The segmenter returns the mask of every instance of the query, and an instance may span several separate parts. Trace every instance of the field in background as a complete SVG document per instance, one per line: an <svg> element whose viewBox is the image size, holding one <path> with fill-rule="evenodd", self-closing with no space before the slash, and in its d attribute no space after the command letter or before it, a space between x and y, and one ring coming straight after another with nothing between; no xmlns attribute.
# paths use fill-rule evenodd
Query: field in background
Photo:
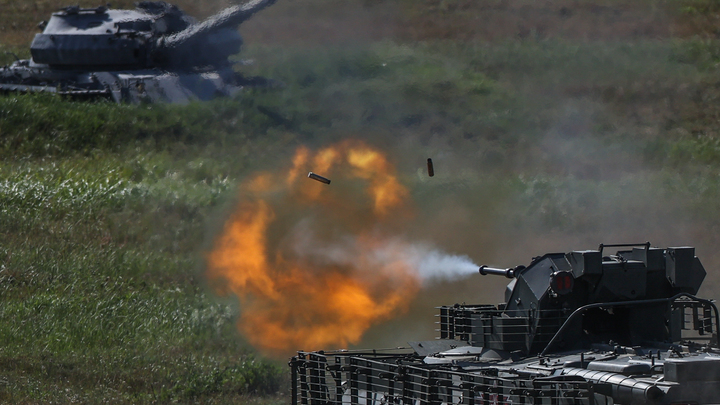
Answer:
<svg viewBox="0 0 720 405"><path fill-rule="evenodd" d="M239 98L185 106L79 103L43 96L0 95L0 401L11 403L247 403L286 403L286 352L268 360L249 348L233 326L240 309L232 297L217 297L203 279L204 257L234 201L237 183L254 171L286 165L297 146L319 147L349 137L364 139L390 154L420 213L408 234L420 235L449 252L468 255L477 262L503 266L522 264L542 252L592 248L599 243L632 242L695 246L709 273L702 295L719 298L720 234L720 79L719 2L708 0L581 1L465 0L280 0L241 28L248 44L240 58L254 61L242 70L281 81L281 88L248 90ZM360 346L395 345L432 336L432 307L457 301L494 302L502 299L503 279L438 285L425 291L406 317L375 328ZM64 2L0 0L0 49L25 56L36 24ZM212 1L178 3L194 15L210 15L225 3ZM427 156L435 161L436 177L428 178L422 169Z"/></svg>

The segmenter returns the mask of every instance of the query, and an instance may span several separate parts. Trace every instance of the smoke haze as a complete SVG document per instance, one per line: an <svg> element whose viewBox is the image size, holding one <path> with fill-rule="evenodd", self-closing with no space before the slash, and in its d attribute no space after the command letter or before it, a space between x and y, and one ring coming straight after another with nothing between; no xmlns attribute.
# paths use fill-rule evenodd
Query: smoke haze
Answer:
<svg viewBox="0 0 720 405"><path fill-rule="evenodd" d="M502 299L506 279L475 275L477 262L505 268L527 263L540 253L592 249L600 243L650 243L659 247L691 245L709 269L720 264L715 247L720 241L712 195L713 173L698 169L697 176L681 170L693 162L680 161L674 165L664 160L664 139L687 139L688 130L675 124L683 119L684 105L701 93L697 72L678 56L678 49L658 41L686 29L655 2L428 2L414 8L396 1L280 3L266 12L281 19L280 30L272 18L252 20L242 27L248 43L272 45L295 42L313 51L282 64L315 81L335 73L334 57L342 60L336 70L342 72L323 83L323 92L309 93L310 117L323 114L333 117L326 128L301 141L314 146L348 137L362 139L388 156L395 168L398 181L406 188L412 219L388 219L380 229L370 229L365 214L354 216L355 211L329 211L301 217L284 211L296 212L288 201L275 210L278 218L268 231L270 241L312 266L323 263L348 269L356 265L359 250L369 254L363 260L372 268L401 260L418 276L422 291L407 302L408 316L373 326L356 345L393 344L434 337L433 306L469 301L488 304ZM710 271L701 292L712 295L717 288L719 276ZM352 193L357 190L334 180L330 189ZM425 159L435 162L435 177L426 176ZM341 220L350 229L332 230L332 222ZM361 211L364 204L342 200Z"/></svg>

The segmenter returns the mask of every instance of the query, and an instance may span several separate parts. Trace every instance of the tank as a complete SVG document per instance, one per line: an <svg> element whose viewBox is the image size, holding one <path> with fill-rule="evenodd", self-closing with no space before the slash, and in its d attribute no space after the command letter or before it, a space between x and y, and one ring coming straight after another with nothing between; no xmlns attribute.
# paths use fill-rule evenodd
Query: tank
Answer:
<svg viewBox="0 0 720 405"><path fill-rule="evenodd" d="M509 278L504 302L497 305L458 304L439 307L438 339L430 341L409 342L409 347L388 350L299 352L290 362L293 404L356 404L369 405L392 404L476 404L480 405L541 404L555 405L720 404L720 350L718 346L718 311L713 301L695 297L706 273L693 247L656 248L646 243L636 245L600 245L599 249L547 254L533 258L529 265L503 269L481 266L479 274ZM619 249L613 254L607 254L608 247Z"/></svg>
<svg viewBox="0 0 720 405"><path fill-rule="evenodd" d="M262 79L247 79L234 70L230 57L238 53L243 42L237 27L257 12L272 4L276 0L252 0L247 3L230 7L200 23L185 14L176 6L161 1L155 2L144 1L137 3L135 10L117 10L102 6L94 8L67 7L53 14L48 22L41 22L42 33L36 35L30 46L31 59L17 61L0 69L0 90L24 92L47 92L79 98L106 98L119 102L161 102L183 103L193 100L207 100L219 96L233 96L246 85L262 82Z"/></svg>

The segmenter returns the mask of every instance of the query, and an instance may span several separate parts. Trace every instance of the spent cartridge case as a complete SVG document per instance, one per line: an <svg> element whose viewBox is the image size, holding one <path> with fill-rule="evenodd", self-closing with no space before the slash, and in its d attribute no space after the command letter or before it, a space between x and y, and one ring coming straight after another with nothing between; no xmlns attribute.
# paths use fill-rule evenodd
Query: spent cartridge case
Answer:
<svg viewBox="0 0 720 405"><path fill-rule="evenodd" d="M308 177L315 180L325 184L330 184L331 180L322 176L316 174L312 172L309 172Z"/></svg>

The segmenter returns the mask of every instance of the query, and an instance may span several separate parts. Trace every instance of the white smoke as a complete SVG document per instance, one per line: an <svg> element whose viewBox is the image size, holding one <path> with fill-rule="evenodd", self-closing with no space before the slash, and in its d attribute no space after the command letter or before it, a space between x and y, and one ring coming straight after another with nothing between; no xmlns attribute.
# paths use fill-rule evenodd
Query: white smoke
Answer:
<svg viewBox="0 0 720 405"><path fill-rule="evenodd" d="M449 281L455 280L466 277L469 275L478 273L479 266L472 261L467 255L456 255L445 253L440 250L424 244L420 245L414 244L409 248L410 259L423 282L429 282L442 280Z"/></svg>
<svg viewBox="0 0 720 405"><path fill-rule="evenodd" d="M479 266L467 256L447 253L428 242L410 242L401 237L383 238L373 238L374 242L370 245L361 238L349 234L330 242L317 240L310 221L305 220L297 224L291 237L293 254L302 259L320 265L333 265L348 266L356 269L360 272L376 272L393 267L398 264L408 267L418 278L424 287L439 281L453 281L478 273Z"/></svg>

